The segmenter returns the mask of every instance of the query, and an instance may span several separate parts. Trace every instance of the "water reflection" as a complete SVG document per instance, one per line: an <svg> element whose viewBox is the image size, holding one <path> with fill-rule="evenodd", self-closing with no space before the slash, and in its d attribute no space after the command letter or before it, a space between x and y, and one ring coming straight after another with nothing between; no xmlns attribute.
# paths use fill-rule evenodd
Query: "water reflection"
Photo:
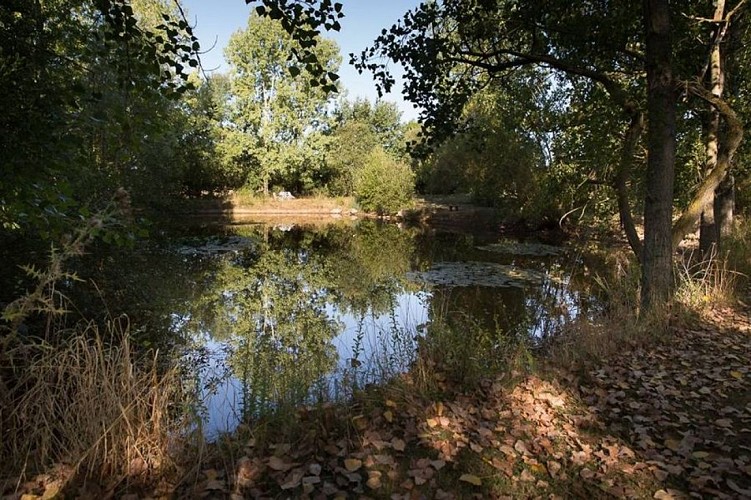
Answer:
<svg viewBox="0 0 751 500"><path fill-rule="evenodd" d="M364 220L356 225L344 224L305 229L298 227L275 228L265 225L218 226L202 230L200 235L172 242L161 258L179 257L183 264L183 276L193 292L188 296L167 300L172 335L190 342L195 347L191 359L196 390L203 396L205 431L209 435L233 429L239 422L252 420L273 410L350 394L354 388L377 382L408 369L414 361L420 337L431 335L431 328L439 322L461 331L470 322L490 348L502 348L509 337L543 338L565 321L589 307L561 263L570 257L554 252L538 255L506 253L472 236L399 229L395 226ZM438 269L464 269L480 262L486 275L500 269L513 271L514 280L481 280L485 283L504 286L478 286L465 278L430 286L414 276L429 276Z"/></svg>

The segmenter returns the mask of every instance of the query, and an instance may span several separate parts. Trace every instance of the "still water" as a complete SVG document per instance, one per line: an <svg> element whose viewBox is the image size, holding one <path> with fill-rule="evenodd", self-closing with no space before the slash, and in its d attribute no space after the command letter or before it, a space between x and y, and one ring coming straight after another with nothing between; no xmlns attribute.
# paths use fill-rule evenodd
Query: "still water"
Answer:
<svg viewBox="0 0 751 500"><path fill-rule="evenodd" d="M532 345L554 332L560 325L592 307L586 294L579 291L573 271L580 268L580 258L570 249L526 242L499 240L497 236L463 234L412 229L368 220L311 226L259 224L196 225L189 234L174 237L150 252L140 275L129 278L142 290L139 306L153 327L168 331L184 354L188 382L200 397L199 409L207 437L232 430L241 422L285 406L292 406L350 395L355 388L384 380L409 369L415 358L419 342L436 324L449 325L460 336L468 328L486 331L492 342L500 343L511 335L525 337Z"/></svg>

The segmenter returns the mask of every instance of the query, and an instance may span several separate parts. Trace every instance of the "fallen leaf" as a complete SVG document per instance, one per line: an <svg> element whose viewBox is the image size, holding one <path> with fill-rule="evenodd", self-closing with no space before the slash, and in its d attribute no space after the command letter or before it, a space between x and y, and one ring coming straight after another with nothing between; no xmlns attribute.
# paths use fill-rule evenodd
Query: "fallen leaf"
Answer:
<svg viewBox="0 0 751 500"><path fill-rule="evenodd" d="M371 489L378 489L380 488L382 484L380 478L372 477L366 481L366 485Z"/></svg>
<svg viewBox="0 0 751 500"><path fill-rule="evenodd" d="M583 479L587 480L592 479L595 475L595 474L592 470L587 468L583 468L580 472L580 474L579 474Z"/></svg>
<svg viewBox="0 0 751 500"><path fill-rule="evenodd" d="M208 491L222 491L224 490L226 486L223 480L210 480L206 482L204 489Z"/></svg>
<svg viewBox="0 0 751 500"><path fill-rule="evenodd" d="M478 476L470 474L462 474L459 479L460 481L468 483L476 486L480 486L482 485L482 481Z"/></svg>
<svg viewBox="0 0 751 500"><path fill-rule="evenodd" d="M518 452L523 455L525 455L529 454L528 448L526 444L526 443L521 440L517 440L515 444L514 445L514 449Z"/></svg>
<svg viewBox="0 0 751 500"><path fill-rule="evenodd" d="M50 500L57 497L61 491L63 485L61 481L52 481L46 485L45 490L42 496L42 500Z"/></svg>
<svg viewBox="0 0 751 500"><path fill-rule="evenodd" d="M394 419L394 417L392 411L388 410L383 413L383 415L384 417L388 423L392 423Z"/></svg>
<svg viewBox="0 0 751 500"><path fill-rule="evenodd" d="M743 374L741 372L737 371L731 371L730 374L732 377L739 380L743 378Z"/></svg>
<svg viewBox="0 0 751 500"><path fill-rule="evenodd" d="M562 466L561 464L555 461L548 461L547 466L548 471L552 477L556 477L556 476L560 470L561 470Z"/></svg>
<svg viewBox="0 0 751 500"><path fill-rule="evenodd" d="M674 452L679 450L680 449L681 441L674 439L666 439L664 445L669 449Z"/></svg>
<svg viewBox="0 0 751 500"><path fill-rule="evenodd" d="M751 489L744 489L739 487L732 479L728 478L726 481L729 487L734 491L743 497L747 498L751 497Z"/></svg>
<svg viewBox="0 0 751 500"><path fill-rule="evenodd" d="M295 488L299 486L304 476L304 470L300 469L294 469L289 475L281 486L282 490L286 490Z"/></svg>
<svg viewBox="0 0 751 500"><path fill-rule="evenodd" d="M344 460L344 464L347 471L352 472L356 471L362 467L362 461L359 459L353 458L349 458Z"/></svg>
<svg viewBox="0 0 751 500"><path fill-rule="evenodd" d="M391 442L393 449L397 451L404 451L406 447L406 443L401 439L397 438L393 438Z"/></svg>
<svg viewBox="0 0 751 500"><path fill-rule="evenodd" d="M381 472L377 471L369 471L369 478L366 483L367 486L372 489L377 489L381 487Z"/></svg>
<svg viewBox="0 0 751 500"><path fill-rule="evenodd" d="M520 475L519 479L524 482L533 482L536 480L535 479L534 475L530 473L527 469L524 469Z"/></svg>
<svg viewBox="0 0 751 500"><path fill-rule="evenodd" d="M443 460L432 460L430 463L437 471L442 469L446 464L447 463Z"/></svg>
<svg viewBox="0 0 751 500"><path fill-rule="evenodd" d="M276 456L269 457L268 466L275 471L286 471L291 469L294 466L281 458Z"/></svg>

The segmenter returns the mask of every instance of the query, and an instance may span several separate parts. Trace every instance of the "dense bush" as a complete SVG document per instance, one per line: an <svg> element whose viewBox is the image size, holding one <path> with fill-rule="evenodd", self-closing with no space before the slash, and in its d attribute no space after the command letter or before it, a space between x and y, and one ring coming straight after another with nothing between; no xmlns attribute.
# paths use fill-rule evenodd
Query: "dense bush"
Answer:
<svg viewBox="0 0 751 500"><path fill-rule="evenodd" d="M394 213L408 204L414 191L414 175L408 165L394 159L379 146L370 152L362 168L355 173L354 184L355 198L363 210L385 214Z"/></svg>

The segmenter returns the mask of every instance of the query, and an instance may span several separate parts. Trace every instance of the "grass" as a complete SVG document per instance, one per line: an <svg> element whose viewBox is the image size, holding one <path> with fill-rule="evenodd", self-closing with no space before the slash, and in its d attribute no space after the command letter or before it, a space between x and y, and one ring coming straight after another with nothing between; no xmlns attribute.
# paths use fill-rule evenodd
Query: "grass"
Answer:
<svg viewBox="0 0 751 500"><path fill-rule="evenodd" d="M175 466L171 453L182 428L177 406L182 402L182 381L176 369L165 368L158 353L138 354L129 340L129 326L125 317L108 321L103 331L92 322L67 333L66 339L53 343L47 342L19 344L3 353L2 366L15 368L5 371L2 380L4 389L0 394L0 422L3 438L0 454L2 478L28 478L54 464L66 464L72 467L73 474L119 482L143 481L155 476L167 475Z"/></svg>
<svg viewBox="0 0 751 500"><path fill-rule="evenodd" d="M285 210L298 211L302 213L306 211L315 211L339 209L348 210L351 208L356 208L356 203L352 197L333 197L321 196L303 197L287 200L283 200L275 199L271 196L265 196L256 192L241 189L234 192L228 196L228 200L234 208L252 208L260 211L267 210Z"/></svg>

